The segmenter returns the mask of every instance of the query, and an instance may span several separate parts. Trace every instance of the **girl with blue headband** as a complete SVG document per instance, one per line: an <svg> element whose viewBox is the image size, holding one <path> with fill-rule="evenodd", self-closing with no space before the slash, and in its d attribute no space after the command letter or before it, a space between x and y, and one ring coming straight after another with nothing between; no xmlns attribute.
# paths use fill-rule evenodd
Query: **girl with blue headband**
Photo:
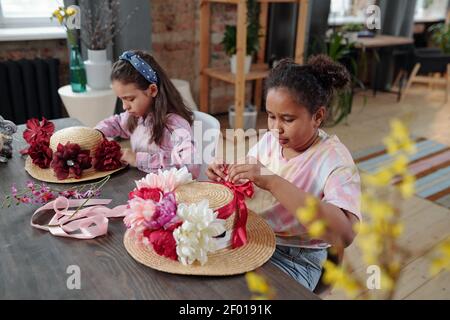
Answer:
<svg viewBox="0 0 450 320"><path fill-rule="evenodd" d="M199 165L193 165L194 154L193 137L191 127L193 120L193 113L184 103L180 94L164 71L150 54L141 51L134 50L124 52L112 67L111 78L113 91L122 100L124 112L106 119L97 124L96 129L102 132L105 137L118 137L130 139L131 149L123 149L122 161L145 172L150 172L164 168L186 166L194 177L198 177Z"/></svg>

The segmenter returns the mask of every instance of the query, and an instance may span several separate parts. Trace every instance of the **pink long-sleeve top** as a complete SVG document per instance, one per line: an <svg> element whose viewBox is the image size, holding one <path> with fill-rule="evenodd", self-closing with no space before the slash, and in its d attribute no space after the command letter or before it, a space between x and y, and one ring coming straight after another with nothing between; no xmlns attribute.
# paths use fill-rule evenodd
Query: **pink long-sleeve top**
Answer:
<svg viewBox="0 0 450 320"><path fill-rule="evenodd" d="M200 165L194 164L194 149L192 129L187 120L176 114L172 113L168 115L167 121L162 140L160 145L150 141L152 133L152 118L149 116L145 118L139 117L137 126L132 133L126 128L129 115L128 111L120 114L112 116L98 123L95 128L101 131L105 137L119 137L130 140L132 151L136 153L136 167L140 170L146 172L152 172L161 169L166 169L172 167L178 167L186 166L195 179L199 175Z"/></svg>

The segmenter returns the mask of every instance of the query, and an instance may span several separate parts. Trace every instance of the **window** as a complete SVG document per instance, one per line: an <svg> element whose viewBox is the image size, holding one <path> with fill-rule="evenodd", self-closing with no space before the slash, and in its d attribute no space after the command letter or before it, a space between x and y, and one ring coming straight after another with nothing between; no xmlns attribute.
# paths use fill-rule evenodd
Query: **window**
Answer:
<svg viewBox="0 0 450 320"><path fill-rule="evenodd" d="M59 6L63 6L63 0L38 0L40 1L32 0L0 0L0 27L3 28L8 27L13 28L24 27L47 26L57 26L59 25L56 19L51 20L50 18L54 10Z"/></svg>
<svg viewBox="0 0 450 320"><path fill-rule="evenodd" d="M329 25L340 25L348 23L365 23L365 9L370 5L375 4L375 0L331 0L330 11L329 15L328 20Z"/></svg>
<svg viewBox="0 0 450 320"><path fill-rule="evenodd" d="M424 22L431 21L445 20L446 16L447 16L448 0L416 0L416 4L414 20L417 22Z"/></svg>

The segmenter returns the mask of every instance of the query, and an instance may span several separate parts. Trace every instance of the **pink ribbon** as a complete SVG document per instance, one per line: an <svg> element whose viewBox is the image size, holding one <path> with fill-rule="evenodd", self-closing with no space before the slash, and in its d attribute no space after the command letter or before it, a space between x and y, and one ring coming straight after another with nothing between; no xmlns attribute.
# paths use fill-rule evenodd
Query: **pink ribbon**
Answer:
<svg viewBox="0 0 450 320"><path fill-rule="evenodd" d="M241 185L236 185L230 182L224 182L218 183L224 185L230 189L234 194L234 201L223 207L218 210L218 218L222 219L226 219L234 212L236 211L237 219L233 233L232 240L232 249L237 248L246 244L247 243L246 226L248 214L248 210L245 202L245 198L251 198L254 193L253 183L249 181Z"/></svg>
<svg viewBox="0 0 450 320"><path fill-rule="evenodd" d="M64 197L58 197L57 199L46 204L35 211L31 219L31 226L43 230L48 231L56 236L69 237L79 239L92 239L96 237L101 236L107 233L108 223L108 218L125 217L124 211L127 205L121 205L112 209L103 206L110 203L112 199L90 199L83 205L86 199L74 200L70 200ZM36 219L48 210L54 210L55 213L47 225L43 225L35 223ZM81 205L90 207L80 209L74 216L75 210L68 210L69 208L80 207Z"/></svg>

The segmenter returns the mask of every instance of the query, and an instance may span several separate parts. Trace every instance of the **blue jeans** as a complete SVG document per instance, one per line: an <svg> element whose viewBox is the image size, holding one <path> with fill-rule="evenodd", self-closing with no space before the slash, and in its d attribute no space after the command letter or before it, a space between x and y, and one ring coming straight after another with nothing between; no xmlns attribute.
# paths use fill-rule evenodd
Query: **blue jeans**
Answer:
<svg viewBox="0 0 450 320"><path fill-rule="evenodd" d="M322 267L327 257L327 249L311 249L295 247L281 246L277 246L275 251L270 261L273 263L283 271L292 277L298 282L310 290L313 291L319 281L322 271Z"/></svg>

